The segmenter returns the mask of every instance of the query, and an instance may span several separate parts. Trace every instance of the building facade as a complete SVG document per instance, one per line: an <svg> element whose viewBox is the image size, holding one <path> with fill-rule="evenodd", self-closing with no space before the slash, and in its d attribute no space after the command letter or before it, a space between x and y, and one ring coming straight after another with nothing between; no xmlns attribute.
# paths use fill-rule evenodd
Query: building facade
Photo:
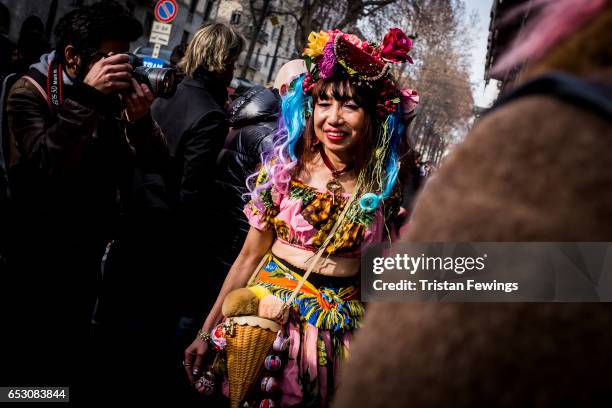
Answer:
<svg viewBox="0 0 612 408"><path fill-rule="evenodd" d="M512 85L520 76L521 69L519 67L503 75L491 75L489 72L499 59L512 45L514 40L522 31L525 27L530 17L531 12L532 0L493 0L489 30L489 35L486 60L485 65L485 78L487 82L491 79L495 79L499 81L500 93L502 93ZM511 19L507 17L513 15Z"/></svg>
<svg viewBox="0 0 612 408"><path fill-rule="evenodd" d="M67 12L77 7L94 3L92 0L53 0L49 1L27 0L1 0L0 2L8 7L11 17L9 37L15 43L22 23L29 15L36 15L45 23L47 32L53 41L52 30L58 20ZM188 42L193 33L205 22L214 20L216 16L219 0L177 0L179 7L178 14L172 25L170 41L166 48L171 49L178 44ZM155 0L117 0L122 4L143 24L144 35L134 43L135 47L147 45L152 24L155 20L154 15Z"/></svg>
<svg viewBox="0 0 612 408"><path fill-rule="evenodd" d="M278 70L284 63L298 56L295 49L294 42L295 25L287 16L276 13L281 7L285 6L281 0L270 1L264 17L262 27L255 39L256 43L246 71L245 78L255 83L265 85L273 81ZM255 3L255 16L252 15L248 1L240 0L222 0L218 9L217 20L231 25L240 31L248 42L245 50L240 57L237 66L236 75L240 75L244 68L247 51L253 36L252 32L253 26L264 11L262 0Z"/></svg>
<svg viewBox="0 0 612 408"><path fill-rule="evenodd" d="M161 48L171 50L177 45L190 41L195 31L203 24L210 21L217 21L229 24L242 33L247 41L247 47L238 60L235 74L240 76L251 39L254 19L250 11L248 0L176 0L179 6L178 15L172 23L172 28L169 44ZM272 0L265 17L262 28L256 40L256 44L246 72L246 79L259 84L266 84L273 81L278 70L284 63L298 56L293 41L296 26L287 16L275 15L274 11L287 6L288 0ZM51 42L53 45L53 28L62 15L77 7L92 4L96 0L52 0L48 1L30 0L0 0L9 9L11 16L10 29L7 36L16 44L21 25L26 18L31 15L38 16L45 24ZM154 18L155 0L117 0L129 9L133 16L143 24L144 35L133 44L133 49L142 46L147 46Z"/></svg>

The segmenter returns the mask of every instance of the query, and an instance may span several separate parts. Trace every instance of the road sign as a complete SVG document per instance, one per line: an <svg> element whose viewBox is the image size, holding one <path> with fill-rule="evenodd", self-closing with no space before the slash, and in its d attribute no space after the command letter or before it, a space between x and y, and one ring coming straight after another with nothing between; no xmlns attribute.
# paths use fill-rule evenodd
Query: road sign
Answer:
<svg viewBox="0 0 612 408"><path fill-rule="evenodd" d="M159 0L156 5L154 10L155 18L159 21L163 23L169 23L173 21L176 17L178 13L178 6L175 0Z"/></svg>
<svg viewBox="0 0 612 408"><path fill-rule="evenodd" d="M150 37L149 42L153 44L168 45L170 39L170 35L172 26L171 24L162 23L158 22L154 22L152 25Z"/></svg>

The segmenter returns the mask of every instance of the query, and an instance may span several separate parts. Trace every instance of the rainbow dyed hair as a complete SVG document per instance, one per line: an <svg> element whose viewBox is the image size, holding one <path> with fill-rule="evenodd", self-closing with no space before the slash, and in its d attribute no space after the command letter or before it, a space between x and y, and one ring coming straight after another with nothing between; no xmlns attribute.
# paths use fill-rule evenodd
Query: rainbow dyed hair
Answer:
<svg viewBox="0 0 612 408"><path fill-rule="evenodd" d="M273 185L275 189L283 193L287 193L291 179L300 159L296 154L296 146L305 133L307 116L312 113L313 105L313 97L303 91L303 84L306 76L301 74L292 84L290 92L282 98L281 114L278 126L273 136L272 148L261 155L261 163L268 175L268 179L258 184L254 183L258 173L251 175L247 180L250 192L249 196L258 209L264 210L261 192L268 189ZM399 153L399 147L405 128L400 107L386 116L376 130L375 145L371 146L372 154L359 175L360 185L358 207L351 210L352 218L360 218L360 212L372 212L387 198L391 195L398 178L400 158Z"/></svg>
<svg viewBox="0 0 612 408"><path fill-rule="evenodd" d="M287 195L290 181L301 164L298 150L303 152L307 142L304 138L307 120L313 112L313 89L318 89L316 84L333 83L340 81L347 82L362 92L371 93L376 102L368 111L373 117L372 122L377 124L367 139L362 139L362 143L372 142L372 146L364 146L371 152L360 166L354 193L347 203L334 228L340 228L348 222L358 222L367 226L373 218L373 214L392 193L398 179L400 160L398 151L404 130L403 109L413 110L418 102L418 95L414 90L399 89L392 76L389 64L399 64L413 61L408 54L413 43L400 29L394 28L387 33L380 45L361 40L355 36L334 30L310 33L304 55L308 71L293 82L289 93L282 98L281 115L271 150L262 153L261 162L268 177L253 182L257 175L251 175L247 180L251 201L260 211L264 212L263 192L274 186L274 190ZM331 232L326 240L333 239ZM300 149L296 149L301 140ZM327 242L320 247L327 247Z"/></svg>
<svg viewBox="0 0 612 408"><path fill-rule="evenodd" d="M277 128L273 135L272 149L261 152L261 164L268 176L267 180L259 184L255 183L258 171L247 178L247 185L250 191L249 197L258 209L264 210L263 204L260 193L274 185L276 189L285 193L287 192L293 171L297 166L298 162L295 152L296 144L303 135L305 126L305 105L307 98L301 90L304 74L293 81L290 91L282 98L281 109L281 114Z"/></svg>

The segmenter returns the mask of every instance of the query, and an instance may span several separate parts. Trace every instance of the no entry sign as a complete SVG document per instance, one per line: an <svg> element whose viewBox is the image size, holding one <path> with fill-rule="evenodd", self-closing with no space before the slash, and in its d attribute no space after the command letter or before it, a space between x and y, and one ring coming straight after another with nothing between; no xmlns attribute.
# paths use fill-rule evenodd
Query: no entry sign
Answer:
<svg viewBox="0 0 612 408"><path fill-rule="evenodd" d="M155 7L155 18L159 21L165 23L169 23L175 19L178 13L178 6L175 0L159 0Z"/></svg>

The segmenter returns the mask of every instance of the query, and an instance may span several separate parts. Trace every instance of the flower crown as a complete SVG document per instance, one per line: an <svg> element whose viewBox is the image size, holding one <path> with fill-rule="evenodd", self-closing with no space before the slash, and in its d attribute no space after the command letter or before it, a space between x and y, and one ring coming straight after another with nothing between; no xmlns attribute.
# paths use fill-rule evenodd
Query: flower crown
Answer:
<svg viewBox="0 0 612 408"><path fill-rule="evenodd" d="M378 115L383 118L396 112L400 103L405 107L411 106L413 110L418 102L418 96L415 91L407 89L400 90L394 83L390 70L390 63L400 64L406 62L413 63L412 58L408 55L412 46L412 42L403 31L397 28L392 28L384 37L382 44L369 43L361 40L355 35L344 33L339 30L333 30L310 33L307 46L303 52L306 62L308 73L303 83L303 92L308 95L318 80L328 78L335 74L343 74L360 85L365 84L379 89L377 108Z"/></svg>

